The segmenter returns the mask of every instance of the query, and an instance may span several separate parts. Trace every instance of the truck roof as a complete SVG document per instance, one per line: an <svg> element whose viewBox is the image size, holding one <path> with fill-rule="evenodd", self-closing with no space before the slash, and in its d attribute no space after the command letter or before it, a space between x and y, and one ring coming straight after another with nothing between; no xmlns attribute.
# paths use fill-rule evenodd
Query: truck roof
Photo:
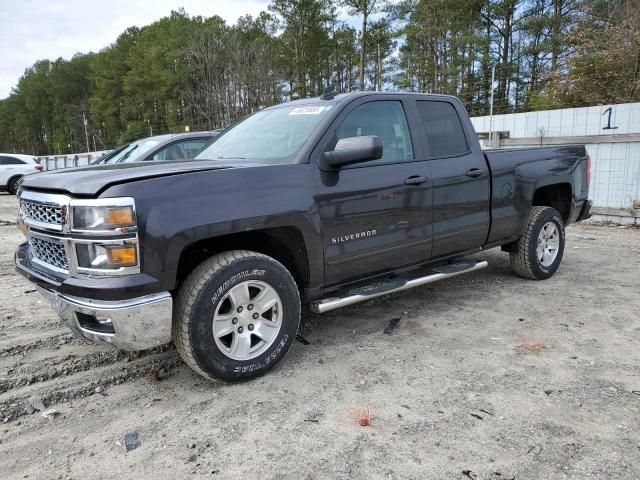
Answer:
<svg viewBox="0 0 640 480"><path fill-rule="evenodd" d="M347 100L352 100L355 98L366 96L384 95L403 96L413 96L434 97L455 99L456 97L449 95L415 92L395 92L353 91L354 92L339 93L330 99L324 99L321 97L311 97L294 100L271 106L265 109L271 109L286 106L317 104L321 104L325 105L330 104L335 105L343 102Z"/></svg>

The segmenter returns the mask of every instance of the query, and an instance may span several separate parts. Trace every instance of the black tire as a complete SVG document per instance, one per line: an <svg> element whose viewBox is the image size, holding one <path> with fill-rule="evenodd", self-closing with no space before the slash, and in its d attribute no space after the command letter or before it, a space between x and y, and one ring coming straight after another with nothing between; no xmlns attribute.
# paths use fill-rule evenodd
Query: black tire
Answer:
<svg viewBox="0 0 640 480"><path fill-rule="evenodd" d="M510 254L511 265L515 273L521 277L538 280L546 279L552 276L558 268L562 260L565 244L565 235L564 222L558 211L551 207L535 206L530 209L528 218L525 222L520 238L516 243L515 248ZM557 227L559 244L555 258L550 264L546 265L541 261L537 253L539 236L543 227L551 222Z"/></svg>
<svg viewBox="0 0 640 480"><path fill-rule="evenodd" d="M301 308L298 288L290 272L282 265L271 257L251 251L238 250L218 254L201 263L185 280L178 293L174 310L173 331L173 340L183 360L195 371L209 380L218 379L226 381L245 380L259 376L269 371L285 356L294 341L299 328ZM265 284L275 290L281 301L280 328L275 339L262 354L247 361L241 361L231 358L221 350L214 337L213 326L214 314L221 308L227 294L235 286L248 281L256 281ZM236 336L236 330L228 335Z"/></svg>
<svg viewBox="0 0 640 480"><path fill-rule="evenodd" d="M15 176L17 177L13 177L8 181L7 185L7 189L10 194L15 195L17 192L19 187L19 183L22 177L20 176Z"/></svg>

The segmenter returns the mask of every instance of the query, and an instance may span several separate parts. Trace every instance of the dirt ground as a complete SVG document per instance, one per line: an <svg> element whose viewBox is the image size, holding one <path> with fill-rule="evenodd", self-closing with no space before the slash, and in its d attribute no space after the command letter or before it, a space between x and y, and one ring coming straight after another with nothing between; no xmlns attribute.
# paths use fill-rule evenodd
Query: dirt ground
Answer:
<svg viewBox="0 0 640 480"><path fill-rule="evenodd" d="M13 251L23 238L14 225L16 198L0 193L0 477L40 479L176 479L180 478L263 479L555 479L559 478L638 479L640 471L640 230L582 224L568 228L566 256L556 276L541 283L512 276L506 254L494 250L477 256L491 265L485 270L318 316L306 315L304 335L312 344L296 343L286 359L267 376L244 384L208 383L187 369L172 347L132 356L74 339L28 282L13 272ZM31 412L29 397L39 397L52 415ZM139 447L127 453L124 435L137 432ZM368 408L372 424L362 427L356 417ZM382 332L391 319L401 319L390 335Z"/></svg>

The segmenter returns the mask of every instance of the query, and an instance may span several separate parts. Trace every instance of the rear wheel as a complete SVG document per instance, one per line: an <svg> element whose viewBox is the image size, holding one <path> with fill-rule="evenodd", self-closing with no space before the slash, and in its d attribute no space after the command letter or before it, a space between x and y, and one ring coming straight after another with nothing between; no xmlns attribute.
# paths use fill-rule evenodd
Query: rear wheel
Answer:
<svg viewBox="0 0 640 480"><path fill-rule="evenodd" d="M551 207L535 206L530 209L529 216L525 224L520 238L516 243L515 251L510 253L511 265L516 274L526 278L542 280L551 277L557 270L562 260L565 243L565 237L564 222L558 211Z"/></svg>
<svg viewBox="0 0 640 480"><path fill-rule="evenodd" d="M258 253L247 251L230 251L212 257L197 267L184 282L178 294L174 316L174 342L184 361L200 374L209 379L244 380L264 374L283 358L294 341L300 321L300 299L297 285L288 270L274 259Z"/></svg>
<svg viewBox="0 0 640 480"><path fill-rule="evenodd" d="M7 184L7 189L9 193L15 195L17 192L19 188L19 184L22 177L19 176L11 178Z"/></svg>

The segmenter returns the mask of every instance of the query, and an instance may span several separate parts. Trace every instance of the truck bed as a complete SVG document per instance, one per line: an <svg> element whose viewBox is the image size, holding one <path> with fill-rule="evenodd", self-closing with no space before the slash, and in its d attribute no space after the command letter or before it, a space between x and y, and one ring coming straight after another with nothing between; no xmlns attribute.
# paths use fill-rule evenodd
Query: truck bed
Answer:
<svg viewBox="0 0 640 480"><path fill-rule="evenodd" d="M536 204L536 195L541 195L539 190L552 185L556 188L570 189L571 201L569 205L557 205L567 224L574 222L587 199L588 192L587 173L587 154L584 145L565 145L563 146L534 148L489 150L483 151L491 173L491 206L492 224L487 242L488 246L510 237L517 238L521 228L522 219L526 218L526 213L531 206Z"/></svg>

